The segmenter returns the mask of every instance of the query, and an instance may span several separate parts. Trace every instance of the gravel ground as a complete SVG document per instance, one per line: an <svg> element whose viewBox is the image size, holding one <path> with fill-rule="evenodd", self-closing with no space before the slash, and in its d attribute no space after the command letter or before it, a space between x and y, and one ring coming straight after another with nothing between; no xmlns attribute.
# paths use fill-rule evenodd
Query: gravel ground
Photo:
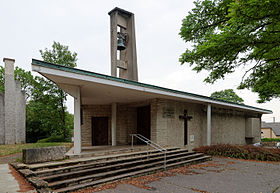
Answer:
<svg viewBox="0 0 280 193"><path fill-rule="evenodd" d="M197 165L195 165L178 169L172 172L175 175L170 177L164 177L157 181L154 181L146 185L152 188L149 190L138 188L132 185L126 184L120 184L114 189L109 189L101 191L101 193L125 193L129 192L142 193L146 192L165 193L213 193L211 192L220 193L280 193L280 163L248 161L226 158L220 158L214 157L212 161ZM180 170L182 171L187 170L181 173Z"/></svg>

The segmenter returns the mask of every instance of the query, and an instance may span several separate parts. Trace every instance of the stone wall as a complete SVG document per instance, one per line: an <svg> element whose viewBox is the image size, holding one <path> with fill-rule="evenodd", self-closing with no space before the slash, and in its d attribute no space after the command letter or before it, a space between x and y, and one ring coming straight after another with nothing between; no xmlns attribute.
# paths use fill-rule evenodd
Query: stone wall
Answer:
<svg viewBox="0 0 280 193"><path fill-rule="evenodd" d="M4 58L5 66L5 90L4 94L0 94L0 144L13 144L17 143L18 144L25 143L26 139L26 108L25 93L21 89L20 82L16 82L14 78L14 60L10 59Z"/></svg>
<svg viewBox="0 0 280 193"><path fill-rule="evenodd" d="M117 107L117 116L116 135L116 139L117 145L126 145L130 143L131 139L130 134L135 133L136 133L137 113L136 108L131 106L127 104L123 105L124 104L118 104ZM108 141L109 145L112 144L111 135L111 105L87 105L82 107L83 111L83 122L81 131L82 141L82 145L85 146L90 146L92 145L91 141L92 141L92 128L91 118L94 117L108 117Z"/></svg>
<svg viewBox="0 0 280 193"><path fill-rule="evenodd" d="M64 146L55 146L53 147L49 147L31 148L23 149L22 154L23 154L22 159L23 157L23 163L30 164L37 163L48 162L46 161L60 160L64 159L64 156L66 152L66 147Z"/></svg>
<svg viewBox="0 0 280 193"><path fill-rule="evenodd" d="M221 110L223 109L217 110L213 109L212 112L211 128L211 132L212 138L211 137L212 144L246 144L245 137L245 115L241 113L229 110Z"/></svg>
<svg viewBox="0 0 280 193"><path fill-rule="evenodd" d="M14 66L12 62L13 61L8 60L5 64L5 91L4 95L5 107L5 144L15 144L16 140L15 127L16 129L16 119L15 121L16 113L16 102L15 95L16 97L15 90L14 71Z"/></svg>
<svg viewBox="0 0 280 193"><path fill-rule="evenodd" d="M163 146L184 146L184 120L179 119L179 116L184 114L184 110L188 110L188 116L192 116L192 119L188 121L188 143L187 148L192 149L206 144L206 128L207 118L206 105L201 104L187 103L169 100L159 99L154 99L151 103L151 140ZM248 116L243 112L235 111L231 109L226 109L216 108L212 106L211 133L211 138L212 144L246 144L245 136L246 120ZM260 127L257 123L261 121L258 117L254 122L252 128L253 137L255 142L259 139Z"/></svg>
<svg viewBox="0 0 280 193"><path fill-rule="evenodd" d="M83 123L81 127L81 133L82 145L85 146L91 146L92 144L92 117L108 117L108 122L109 120L108 127L108 141L110 145L111 143L111 105L84 105L86 106L82 106L82 110L83 118L82 116L83 122L82 120Z"/></svg>
<svg viewBox="0 0 280 193"><path fill-rule="evenodd" d="M5 120L4 115L4 94L0 93L0 145L5 144L5 131L4 118Z"/></svg>
<svg viewBox="0 0 280 193"><path fill-rule="evenodd" d="M124 104L120 105L117 105L117 125L116 129L117 141L117 145L126 145L130 143L131 141L130 133L131 134L136 133L137 127L137 111L135 107L132 107L126 104L127 105L122 105Z"/></svg>
<svg viewBox="0 0 280 193"><path fill-rule="evenodd" d="M25 95L24 91L21 90L20 82L17 81L16 84L15 96L16 100L16 131L15 129L16 135L16 143L18 144L25 143L26 135L25 129L26 127L26 106Z"/></svg>
<svg viewBox="0 0 280 193"><path fill-rule="evenodd" d="M184 110L187 110L188 114L192 119L188 121L188 143L186 146L189 150L206 144L206 140L207 106L203 104L186 103L177 101L161 99L154 99L148 101L131 104L117 104L117 122L116 129L117 145L129 144L131 140L129 134L136 133L137 131L137 107L150 104L151 108L151 140L163 146L176 146L181 147L185 146L184 135L184 120L179 118L179 116L184 114ZM248 119L248 115L243 112L235 111L231 109L226 109L214 107L212 106L211 133L212 137L211 138L212 144L246 144L245 136L246 128L246 120ZM109 138L108 140L111 145L111 105L93 105L83 107L82 143L84 145L91 145L91 117L96 116L105 116L109 118ZM253 122L251 120L251 132L256 142L260 137L260 119L256 118Z"/></svg>
<svg viewBox="0 0 280 193"><path fill-rule="evenodd" d="M247 139L247 143L249 144L256 143L261 141L261 119L259 118L253 118L247 117L245 123L246 127L245 132L245 136Z"/></svg>
<svg viewBox="0 0 280 193"><path fill-rule="evenodd" d="M199 146L202 142L202 134L204 126L206 127L206 122L202 118L205 113L201 110L203 107L202 105L189 103L184 103L175 101L159 99L154 99L151 104L151 139L157 143L163 146L177 146L181 147L184 146L184 120L179 119L179 116L184 114L184 110L188 110L188 115L193 117L188 123L188 132L189 136L193 136L194 140L191 142L189 137L188 142L188 147L192 147Z"/></svg>

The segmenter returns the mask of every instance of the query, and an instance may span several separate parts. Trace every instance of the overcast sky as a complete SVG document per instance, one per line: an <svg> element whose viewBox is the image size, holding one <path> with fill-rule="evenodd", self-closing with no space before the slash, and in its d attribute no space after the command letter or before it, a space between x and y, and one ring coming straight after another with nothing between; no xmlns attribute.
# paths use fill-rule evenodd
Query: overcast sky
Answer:
<svg viewBox="0 0 280 193"><path fill-rule="evenodd" d="M263 120L270 122L276 116L276 121L280 121L280 101L275 99L264 104L256 104L257 94L251 92L247 90L236 90L236 89L246 68L241 69L212 85L204 83L203 80L206 76L208 72L197 73L191 70L190 66L186 64L181 66L178 61L179 57L184 51L187 45L178 34L181 26L182 20L194 6L191 0L140 0L78 0L50 0L46 1L40 0L0 0L0 22L1 26L0 37L0 65L4 66L1 58L8 57L16 60L16 65L26 70L31 70L31 58L41 59L39 50L51 47L53 41L57 41L65 45L68 45L70 50L78 53L78 57L77 68L110 75L110 34L109 17L108 12L115 7L120 7L135 14L136 38L139 80L141 82L208 96L215 91L232 88L238 95L244 99L245 104L267 109L272 110L273 114L263 116ZM67 105L70 112L73 112L73 100L68 96Z"/></svg>

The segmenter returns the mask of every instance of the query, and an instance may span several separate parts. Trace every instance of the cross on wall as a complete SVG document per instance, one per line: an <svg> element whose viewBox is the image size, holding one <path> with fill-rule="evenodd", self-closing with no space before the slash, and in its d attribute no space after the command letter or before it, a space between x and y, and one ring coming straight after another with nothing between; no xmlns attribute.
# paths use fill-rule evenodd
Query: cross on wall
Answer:
<svg viewBox="0 0 280 193"><path fill-rule="evenodd" d="M187 114L187 110L184 110L184 115L179 115L179 119L185 120L184 121L184 145L187 145L188 143L188 121L189 121L193 118L192 116L188 116Z"/></svg>

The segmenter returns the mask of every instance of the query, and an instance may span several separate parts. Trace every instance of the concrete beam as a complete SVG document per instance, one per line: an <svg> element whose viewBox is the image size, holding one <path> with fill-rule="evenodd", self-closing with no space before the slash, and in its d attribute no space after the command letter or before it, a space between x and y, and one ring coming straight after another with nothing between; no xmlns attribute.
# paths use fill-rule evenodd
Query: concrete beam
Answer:
<svg viewBox="0 0 280 193"><path fill-rule="evenodd" d="M116 146L116 119L117 109L117 105L116 103L112 103L112 112L111 125L112 141L112 146Z"/></svg>
<svg viewBox="0 0 280 193"><path fill-rule="evenodd" d="M207 145L210 146L211 144L211 104L208 104L207 109Z"/></svg>
<svg viewBox="0 0 280 193"><path fill-rule="evenodd" d="M74 154L78 155L79 154L81 153L81 100L80 91L80 87L76 87L76 94L75 92L76 97L74 97Z"/></svg>

